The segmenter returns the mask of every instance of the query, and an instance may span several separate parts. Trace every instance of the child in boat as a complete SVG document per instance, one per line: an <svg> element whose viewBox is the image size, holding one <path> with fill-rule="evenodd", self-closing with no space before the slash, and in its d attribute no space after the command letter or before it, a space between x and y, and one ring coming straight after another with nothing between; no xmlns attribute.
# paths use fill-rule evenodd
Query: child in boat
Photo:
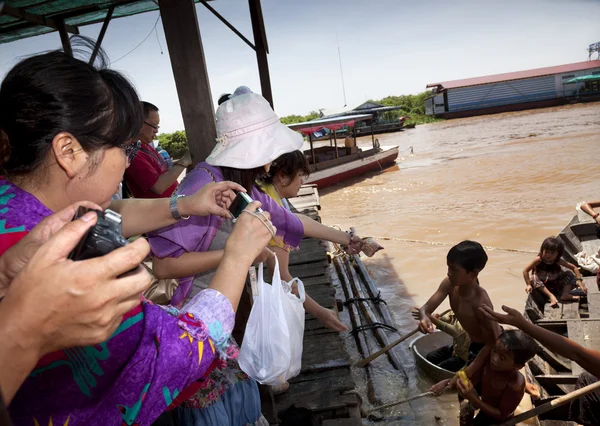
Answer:
<svg viewBox="0 0 600 426"><path fill-rule="evenodd" d="M440 382L430 389L434 392L441 392L448 386L452 388L456 387L461 395L465 398L465 402L461 404L460 425L485 426L497 424L510 417L519 404L525 392L526 381L519 371L537 353L537 345L533 338L519 330L506 330L498 338L493 348L486 347L481 353L483 355L464 370L469 381L448 379ZM473 419L476 410L480 411Z"/></svg>
<svg viewBox="0 0 600 426"><path fill-rule="evenodd" d="M523 271L523 275L526 285L526 292L529 293L534 289L543 293L548 299L551 305L558 306L558 297L562 301L573 301L578 300L587 293L587 289L584 284L581 274L576 266L562 259L564 248L563 244L557 237L547 237L542 244L539 253L534 259ZM569 294L578 287L580 290L579 295ZM570 271L564 270L563 267L569 269Z"/></svg>
<svg viewBox="0 0 600 426"><path fill-rule="evenodd" d="M469 348L468 364L473 361L481 349L486 345L493 346L501 332L499 325L490 320L478 311L480 305L492 303L487 293L479 284L478 275L485 266L488 258L481 244L468 240L460 243L450 249L447 256L448 274L443 280L438 289L424 305L419 309L419 328L422 333L433 333L434 327L431 316L435 309L448 297L457 319L468 334L471 341Z"/></svg>

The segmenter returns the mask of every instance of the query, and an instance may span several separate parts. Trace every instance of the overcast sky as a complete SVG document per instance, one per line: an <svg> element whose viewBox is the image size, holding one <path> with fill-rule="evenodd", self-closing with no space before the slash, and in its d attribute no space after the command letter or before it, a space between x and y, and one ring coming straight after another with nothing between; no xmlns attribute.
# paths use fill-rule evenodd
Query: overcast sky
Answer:
<svg viewBox="0 0 600 426"><path fill-rule="evenodd" d="M600 0L431 0L422 2L397 0L261 0L270 50L269 60L275 108L278 115L303 114L321 108L340 109L344 104L338 57L338 40L341 53L347 102L350 107L369 99L422 92L427 83L583 61L587 60L587 45L600 40ZM150 33L159 16L158 11L112 21L102 44L113 63L113 68L124 71L136 86L142 98L155 104L161 109L161 130L168 132L184 128L162 26L159 19L156 29L138 49L121 59ZM259 93L260 87L255 53L200 4L196 6L214 101L224 92L231 92L239 85L247 85ZM58 32L0 46L0 79L21 57L60 47ZM252 41L252 34L247 2L243 0L216 0L210 3ZM82 34L96 38L100 29L100 24L81 28Z"/></svg>

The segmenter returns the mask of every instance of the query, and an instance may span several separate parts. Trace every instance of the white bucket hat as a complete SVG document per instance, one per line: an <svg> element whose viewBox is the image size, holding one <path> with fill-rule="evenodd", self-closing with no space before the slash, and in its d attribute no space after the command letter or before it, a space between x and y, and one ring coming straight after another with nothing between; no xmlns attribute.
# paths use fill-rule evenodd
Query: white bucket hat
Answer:
<svg viewBox="0 0 600 426"><path fill-rule="evenodd" d="M268 103L261 95L250 92L231 97L217 109L216 116L217 144L205 161L209 164L215 166L222 166L240 169L251 169L263 166L273 161L283 154L297 150L301 148L303 141L301 134L290 129L281 122Z"/></svg>

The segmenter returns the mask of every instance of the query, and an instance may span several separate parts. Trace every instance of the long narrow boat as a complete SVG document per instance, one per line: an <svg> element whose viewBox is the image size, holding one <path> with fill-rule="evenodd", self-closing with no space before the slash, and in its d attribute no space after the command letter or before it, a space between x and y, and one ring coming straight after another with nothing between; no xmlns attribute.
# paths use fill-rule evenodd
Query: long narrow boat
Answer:
<svg viewBox="0 0 600 426"><path fill-rule="evenodd" d="M356 126L359 122L371 119L372 114L360 114L362 115L345 116L327 119L322 119L289 125L288 127L307 136L311 148L304 152L309 162L311 174L306 183L316 184L320 189L369 172L381 170L394 164L399 154L398 146L380 147L378 141L371 134L372 147L365 149L356 146L356 134L353 139L353 147L342 146L338 147L337 130L351 126ZM329 145L315 147L313 136L314 132L322 131L324 129L329 129L331 137Z"/></svg>
<svg viewBox="0 0 600 426"><path fill-rule="evenodd" d="M587 301L581 301L560 303L558 308L551 307L544 298L534 292L527 297L524 314L528 320L540 326L565 336L588 348L600 350L600 292L595 276L586 276L583 281L588 289ZM576 380L583 371L579 365L541 346L539 353L527 365L532 374L528 379L540 387L541 401L560 396L574 390ZM600 246L600 241L596 234L596 226L589 216L582 214L574 217L558 236L565 244L564 259L577 265L576 254L585 251L588 255L596 254ZM557 426L576 425L572 422L554 420L552 413L547 413L538 424ZM582 270L582 274L591 275L588 271Z"/></svg>

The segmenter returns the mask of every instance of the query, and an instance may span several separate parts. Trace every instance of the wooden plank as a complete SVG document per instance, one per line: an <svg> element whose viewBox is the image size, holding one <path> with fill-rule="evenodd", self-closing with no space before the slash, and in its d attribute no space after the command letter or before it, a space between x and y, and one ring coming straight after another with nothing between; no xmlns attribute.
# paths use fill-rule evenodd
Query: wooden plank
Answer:
<svg viewBox="0 0 600 426"><path fill-rule="evenodd" d="M313 277L328 274L328 262L324 260L325 261L303 265L293 265L289 267L290 274L294 277Z"/></svg>
<svg viewBox="0 0 600 426"><path fill-rule="evenodd" d="M548 303L545 304L544 309L544 320L555 320L574 319L579 318L579 302L559 302L559 308L553 307Z"/></svg>
<svg viewBox="0 0 600 426"><path fill-rule="evenodd" d="M586 348L596 350L600 350L600 319L596 319L596 320L584 322L569 322L567 325L569 338L573 340ZM572 361L572 375L580 375L584 370L576 363Z"/></svg>
<svg viewBox="0 0 600 426"><path fill-rule="evenodd" d="M362 426L363 424L361 419L355 418L351 418L345 419L339 418L341 419L331 419L325 420L322 424L322 426Z"/></svg>
<svg viewBox="0 0 600 426"><path fill-rule="evenodd" d="M282 395L277 401L278 407L287 408L293 404L302 406L317 412L324 411L335 410L341 408L345 408L358 405L358 398L354 394L343 395L336 391L324 389L318 389L313 392L306 394L299 398L296 397L293 392L288 391Z"/></svg>
<svg viewBox="0 0 600 426"><path fill-rule="evenodd" d="M324 370L342 367L348 367L350 364L349 356L345 349L343 342L340 337L334 338L330 335L317 335L305 336L303 343L302 372Z"/></svg>
<svg viewBox="0 0 600 426"><path fill-rule="evenodd" d="M588 301L589 317L592 319L600 319L600 293L588 293L587 299Z"/></svg>
<svg viewBox="0 0 600 426"><path fill-rule="evenodd" d="M577 375L560 375L536 375L535 378L541 386L547 386L551 384L559 385L557 384L575 384L579 376Z"/></svg>

